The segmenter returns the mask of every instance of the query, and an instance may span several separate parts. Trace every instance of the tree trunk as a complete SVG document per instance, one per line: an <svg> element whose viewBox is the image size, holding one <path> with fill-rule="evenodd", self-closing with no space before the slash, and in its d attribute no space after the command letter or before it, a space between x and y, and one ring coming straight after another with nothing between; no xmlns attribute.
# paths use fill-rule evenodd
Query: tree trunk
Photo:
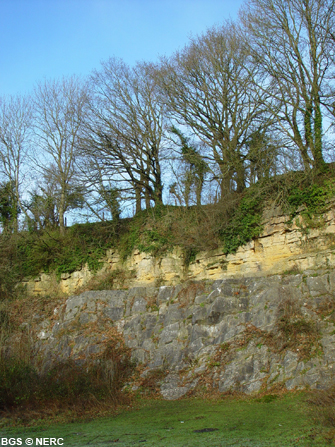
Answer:
<svg viewBox="0 0 335 447"><path fill-rule="evenodd" d="M65 211L65 193L66 192L62 191L61 196L59 208L59 218L60 234L63 235L65 234L64 215Z"/></svg>
<svg viewBox="0 0 335 447"><path fill-rule="evenodd" d="M326 164L323 158L322 151L322 115L319 100L314 103L314 138L315 138L313 154L314 162L314 167L321 172L325 170Z"/></svg>
<svg viewBox="0 0 335 447"><path fill-rule="evenodd" d="M145 206L147 210L150 209L151 205L150 206L151 197L150 190L148 182L148 178L146 178L145 181Z"/></svg>
<svg viewBox="0 0 335 447"><path fill-rule="evenodd" d="M236 169L236 183L237 187L236 191L239 193L243 192L243 191L245 188L245 169L242 161L239 161L237 166Z"/></svg>
<svg viewBox="0 0 335 447"><path fill-rule="evenodd" d="M199 208L201 205L201 199L202 191L203 187L204 179L202 175L199 175L196 181L196 203Z"/></svg>
<svg viewBox="0 0 335 447"><path fill-rule="evenodd" d="M220 185L221 196L220 199L222 202L231 192L231 175L228 173L226 173L222 179Z"/></svg>
<svg viewBox="0 0 335 447"><path fill-rule="evenodd" d="M135 185L134 187L135 191L135 199L136 207L135 214L138 214L141 210L141 191L139 187Z"/></svg>

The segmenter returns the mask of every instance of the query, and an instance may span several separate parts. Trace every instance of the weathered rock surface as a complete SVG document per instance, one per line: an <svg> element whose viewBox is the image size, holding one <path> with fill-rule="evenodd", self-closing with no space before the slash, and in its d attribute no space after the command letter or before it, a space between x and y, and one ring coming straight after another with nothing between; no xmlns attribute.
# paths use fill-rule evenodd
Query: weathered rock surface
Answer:
<svg viewBox="0 0 335 447"><path fill-rule="evenodd" d="M333 313L335 306L335 271L323 269L295 275L222 279L214 281L190 282L178 286L148 287L138 287L127 290L92 291L68 298L64 306L55 310L51 318L40 323L37 331L36 356L42 368L47 368L54 362L71 358L79 360L103 349L107 328L116 328L132 351L132 357L145 368L143 375L159 370L166 372L166 376L160 383L162 397L169 399L175 399L198 387L212 388L222 392L236 389L250 394L282 383L287 389L310 387L327 387L332 380L335 367L335 331Z"/></svg>
<svg viewBox="0 0 335 447"><path fill-rule="evenodd" d="M297 217L293 223L289 223L290 216L282 215L274 210L264 214L264 229L262 235L244 246L239 248L235 254L224 255L222 249L199 253L194 261L186 268L184 264L184 258L180 249L176 248L162 257L156 258L147 253L141 253L136 249L126 261L122 261L117 250L107 250L103 268L97 274L98 276L114 272L123 271L126 278L123 285L129 287L160 284L175 285L190 279L200 280L204 279L213 280L225 278L259 276L271 274L278 274L293 269L303 271L307 269L323 268L335 268L335 252L334 248L335 228L335 213L334 204L329 204L329 211L315 221L314 228L307 228L301 217ZM85 265L82 270L63 275L58 283L53 275L43 273L32 281L28 281L24 283L29 293L34 294L48 294L53 289L70 295L75 293L78 288L83 287L91 280L94 275Z"/></svg>

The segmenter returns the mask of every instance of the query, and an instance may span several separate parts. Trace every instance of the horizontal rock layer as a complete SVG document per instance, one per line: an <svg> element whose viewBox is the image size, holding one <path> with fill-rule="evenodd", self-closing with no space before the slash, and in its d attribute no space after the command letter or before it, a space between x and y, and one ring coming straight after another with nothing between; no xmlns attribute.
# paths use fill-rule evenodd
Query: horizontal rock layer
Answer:
<svg viewBox="0 0 335 447"><path fill-rule="evenodd" d="M239 248L236 253L225 256L222 249L199 253L194 261L186 268L181 250L177 247L162 257L156 258L146 253L135 250L127 260L122 261L117 250L108 250L103 260L103 268L96 274L97 278L114 273L116 285L129 287L153 285L174 285L190 279L217 279L246 277L280 273L293 269L302 271L306 269L325 267L335 267L335 228L334 209L330 206L329 211L312 222L308 222L308 228L301 217L294 218L294 223L289 223L290 216L280 215L270 217L264 216L264 230L260 237ZM23 282L30 294L50 294L50 291L62 292L70 295L80 288L85 288L94 275L86 266L79 271L68 274L63 274L59 282L53 275L43 273L34 280ZM268 211L267 215L272 216L276 214L276 210Z"/></svg>

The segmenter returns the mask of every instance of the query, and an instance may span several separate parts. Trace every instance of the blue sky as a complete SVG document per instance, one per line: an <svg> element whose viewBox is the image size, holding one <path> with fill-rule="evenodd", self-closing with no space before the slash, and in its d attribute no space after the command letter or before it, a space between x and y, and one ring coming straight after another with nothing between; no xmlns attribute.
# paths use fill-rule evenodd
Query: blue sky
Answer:
<svg viewBox="0 0 335 447"><path fill-rule="evenodd" d="M99 68L100 62L112 56L120 57L130 64L140 60L155 61L161 55L169 55L186 44L190 35L199 35L212 25L223 23L224 19L235 18L243 0L51 0L0 0L0 96L29 93L36 82L48 78L56 78L65 75L87 75L95 68Z"/></svg>

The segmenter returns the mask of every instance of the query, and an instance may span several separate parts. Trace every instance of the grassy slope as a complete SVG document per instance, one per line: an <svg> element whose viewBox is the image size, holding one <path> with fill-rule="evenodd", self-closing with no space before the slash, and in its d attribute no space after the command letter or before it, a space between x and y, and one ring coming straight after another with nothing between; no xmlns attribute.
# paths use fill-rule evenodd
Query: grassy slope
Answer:
<svg viewBox="0 0 335 447"><path fill-rule="evenodd" d="M306 415L308 410L302 394L288 394L273 400L269 399L232 400L228 399L216 402L196 399L175 401L151 401L142 403L138 409L122 413L113 418L106 418L85 422L45 427L19 428L2 430L2 437L20 437L24 439L28 437L63 437L65 446L82 446L91 445L104 447L108 445L127 446L203 446L234 446L238 447L289 446L318 446L329 445L321 435L323 430ZM218 430L199 433L193 431L210 428Z"/></svg>

